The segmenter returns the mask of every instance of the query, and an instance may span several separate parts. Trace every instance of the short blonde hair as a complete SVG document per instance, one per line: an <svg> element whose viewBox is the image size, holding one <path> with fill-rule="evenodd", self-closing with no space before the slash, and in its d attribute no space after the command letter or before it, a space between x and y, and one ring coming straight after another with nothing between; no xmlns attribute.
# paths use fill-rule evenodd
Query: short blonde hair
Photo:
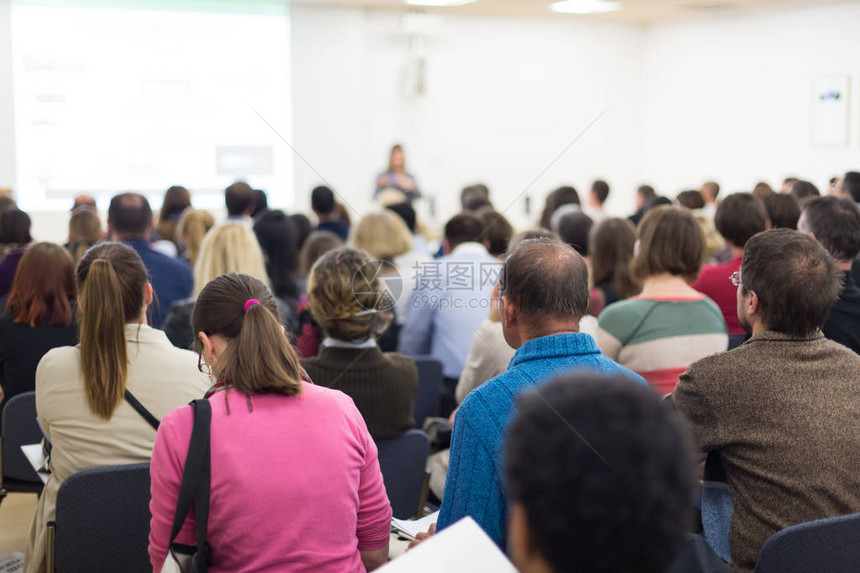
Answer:
<svg viewBox="0 0 860 573"><path fill-rule="evenodd" d="M227 223L211 229L203 239L194 269L194 296L198 295L206 284L220 275L232 272L249 275L262 281L268 286L269 281L265 266L264 256L254 233L248 225L236 223Z"/></svg>
<svg viewBox="0 0 860 573"><path fill-rule="evenodd" d="M379 260L390 262L396 257L412 251L411 233L401 218L392 212L384 211L367 214L360 221L353 232L352 241L355 248L366 252L372 257Z"/></svg>
<svg viewBox="0 0 860 573"><path fill-rule="evenodd" d="M183 211L177 224L176 233L177 242L185 247L186 251L186 256L192 268L195 266L198 255L200 251L202 242L206 234L214 225L214 218L209 212L200 210L195 210L189 207Z"/></svg>

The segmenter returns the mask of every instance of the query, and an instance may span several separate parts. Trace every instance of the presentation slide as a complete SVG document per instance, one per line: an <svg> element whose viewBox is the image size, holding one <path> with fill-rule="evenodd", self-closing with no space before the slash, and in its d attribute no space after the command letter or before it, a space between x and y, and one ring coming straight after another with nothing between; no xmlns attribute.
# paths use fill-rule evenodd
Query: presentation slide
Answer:
<svg viewBox="0 0 860 573"><path fill-rule="evenodd" d="M290 207L294 198L293 157L287 142L292 140L291 55L289 7L285 0L12 0L11 11L17 178L17 194L23 210L68 210L76 193L96 195L100 208L106 208L110 197L120 191L136 191L147 195L157 208L164 191L173 184L189 187L195 207L208 208L223 206L223 188L239 178L268 193L270 206Z"/></svg>

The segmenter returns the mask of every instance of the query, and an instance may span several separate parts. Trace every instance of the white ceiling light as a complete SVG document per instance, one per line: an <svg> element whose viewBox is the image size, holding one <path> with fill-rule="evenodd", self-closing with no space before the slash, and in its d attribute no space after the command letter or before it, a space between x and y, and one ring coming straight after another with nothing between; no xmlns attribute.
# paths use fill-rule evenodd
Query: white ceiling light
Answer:
<svg viewBox="0 0 860 573"><path fill-rule="evenodd" d="M617 11L622 8L621 2L617 1L601 0L564 0L555 2L550 5L550 10L560 13L579 14L593 14Z"/></svg>
<svg viewBox="0 0 860 573"><path fill-rule="evenodd" d="M473 2L476 0L405 0L406 4L417 6L434 7L443 7L458 6L468 4Z"/></svg>

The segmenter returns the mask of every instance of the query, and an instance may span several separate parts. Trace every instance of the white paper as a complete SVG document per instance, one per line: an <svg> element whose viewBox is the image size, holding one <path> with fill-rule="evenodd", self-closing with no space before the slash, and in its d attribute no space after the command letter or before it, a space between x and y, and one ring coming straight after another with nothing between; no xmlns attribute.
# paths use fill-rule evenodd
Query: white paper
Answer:
<svg viewBox="0 0 860 573"><path fill-rule="evenodd" d="M47 483L50 473L38 470L43 469L45 462L45 458L42 446L41 444L32 444L30 445L22 445L21 449L28 461L43 483ZM0 573L2 573L3 569L0 569Z"/></svg>
<svg viewBox="0 0 860 573"><path fill-rule="evenodd" d="M495 544L471 517L466 517L423 542L378 570L385 573L437 573L441 571L448 573L517 573L517 571Z"/></svg>
<svg viewBox="0 0 860 573"><path fill-rule="evenodd" d="M432 524L435 524L438 518L439 510L418 520L400 520L392 517L392 526L407 536L414 538L417 534L426 532Z"/></svg>
<svg viewBox="0 0 860 573"><path fill-rule="evenodd" d="M23 564L24 554L20 552L16 552L8 554L0 555L0 573L17 573L23 571Z"/></svg>

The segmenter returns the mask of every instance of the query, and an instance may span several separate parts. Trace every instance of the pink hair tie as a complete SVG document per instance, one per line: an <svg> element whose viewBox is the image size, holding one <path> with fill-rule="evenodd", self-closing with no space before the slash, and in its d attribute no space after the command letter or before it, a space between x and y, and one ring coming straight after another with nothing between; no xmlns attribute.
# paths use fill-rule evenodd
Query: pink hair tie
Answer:
<svg viewBox="0 0 860 573"><path fill-rule="evenodd" d="M260 304L260 301L256 299L250 299L245 303L244 307L244 311L247 312L250 307L255 304Z"/></svg>

